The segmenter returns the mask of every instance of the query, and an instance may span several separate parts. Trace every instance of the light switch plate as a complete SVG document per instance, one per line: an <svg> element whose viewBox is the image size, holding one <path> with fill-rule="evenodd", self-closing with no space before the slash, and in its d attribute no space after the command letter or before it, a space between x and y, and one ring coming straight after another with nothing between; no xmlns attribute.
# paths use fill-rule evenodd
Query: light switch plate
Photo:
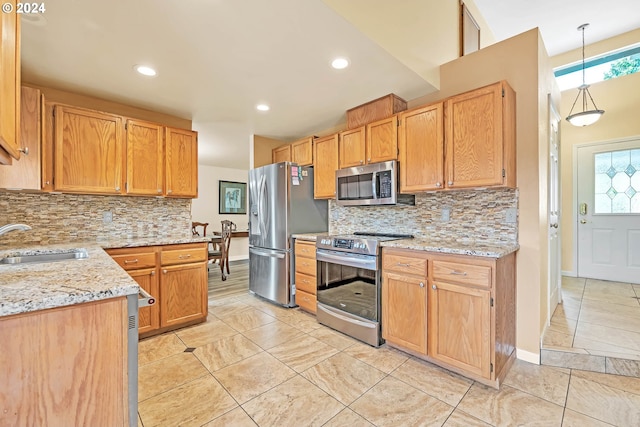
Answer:
<svg viewBox="0 0 640 427"><path fill-rule="evenodd" d="M506 210L505 217L505 222L508 223L516 223L517 221L517 209L515 208L509 208Z"/></svg>
<svg viewBox="0 0 640 427"><path fill-rule="evenodd" d="M450 215L451 209L448 207L443 207L441 213L441 221L446 222L450 220Z"/></svg>

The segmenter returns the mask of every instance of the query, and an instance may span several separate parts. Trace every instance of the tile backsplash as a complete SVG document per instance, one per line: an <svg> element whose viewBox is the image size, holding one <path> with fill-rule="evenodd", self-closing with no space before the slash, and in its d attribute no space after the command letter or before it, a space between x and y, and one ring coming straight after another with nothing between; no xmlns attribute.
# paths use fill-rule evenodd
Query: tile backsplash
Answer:
<svg viewBox="0 0 640 427"><path fill-rule="evenodd" d="M476 189L471 190L442 191L417 194L415 206L398 205L394 206L337 206L334 200L330 201L329 232L333 234L347 234L357 231L368 231L411 234L418 238L426 238L437 241L455 241L463 243L481 242L491 244L518 243L518 222L507 222L506 218L508 209L518 210L518 191L514 189ZM449 208L449 221L443 220L443 208Z"/></svg>
<svg viewBox="0 0 640 427"><path fill-rule="evenodd" d="M0 245L65 243L75 241L93 241L110 238L161 237L183 237L190 234L191 212L191 199L178 199L145 197L101 196L41 193L0 193L0 226L9 223L25 223L33 228L26 232L13 231L0 236ZM111 222L106 222L104 217L112 216Z"/></svg>

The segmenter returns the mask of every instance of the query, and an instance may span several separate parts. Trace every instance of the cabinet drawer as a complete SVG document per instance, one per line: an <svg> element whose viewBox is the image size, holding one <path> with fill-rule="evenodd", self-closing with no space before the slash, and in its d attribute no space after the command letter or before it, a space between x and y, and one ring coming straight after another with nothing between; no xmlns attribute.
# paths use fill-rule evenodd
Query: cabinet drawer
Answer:
<svg viewBox="0 0 640 427"><path fill-rule="evenodd" d="M299 306L301 308L307 311L315 314L317 307L316 301L316 296L303 291L298 291L297 289L296 294L296 302Z"/></svg>
<svg viewBox="0 0 640 427"><path fill-rule="evenodd" d="M194 248L190 249L164 250L161 254L161 264L166 265L198 262L203 261L207 259L207 251L203 248Z"/></svg>
<svg viewBox="0 0 640 427"><path fill-rule="evenodd" d="M434 280L449 282L454 282L484 287L491 287L491 267L442 261L433 261L433 276Z"/></svg>
<svg viewBox="0 0 640 427"><path fill-rule="evenodd" d="M423 276L427 274L427 259L425 258L412 257L404 254L387 253L383 253L382 260L382 268L386 271L394 271L396 272L413 274Z"/></svg>
<svg viewBox="0 0 640 427"><path fill-rule="evenodd" d="M297 272L296 271L295 278L296 290L301 290L312 295L316 295L317 289L316 276L311 276Z"/></svg>
<svg viewBox="0 0 640 427"><path fill-rule="evenodd" d="M295 263L296 261L295 271L301 273L311 276L316 276L316 270L317 272L316 264L316 260L308 258L300 257L296 256Z"/></svg>
<svg viewBox="0 0 640 427"><path fill-rule="evenodd" d="M123 269L128 270L133 270L147 268L154 268L156 265L156 254L153 252L145 252L143 253L135 253L123 255L112 255L112 257Z"/></svg>
<svg viewBox="0 0 640 427"><path fill-rule="evenodd" d="M295 253L296 257L302 257L316 259L316 250L315 243L311 242L301 241L296 240L295 245Z"/></svg>

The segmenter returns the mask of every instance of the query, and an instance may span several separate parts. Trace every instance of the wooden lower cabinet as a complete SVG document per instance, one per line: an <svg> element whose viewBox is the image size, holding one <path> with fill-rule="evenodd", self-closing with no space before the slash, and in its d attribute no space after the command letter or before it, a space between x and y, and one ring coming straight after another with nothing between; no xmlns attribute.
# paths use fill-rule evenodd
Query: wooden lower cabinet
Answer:
<svg viewBox="0 0 640 427"><path fill-rule="evenodd" d="M404 249L384 248L382 258L383 272L382 295L382 334L388 344L490 386L499 387L515 357L515 299L516 285L515 252L498 259L494 258L444 254Z"/></svg>
<svg viewBox="0 0 640 427"><path fill-rule="evenodd" d="M3 377L0 383L0 426L130 426L128 417L127 336L128 325L127 302L125 296L110 299L27 313L0 318L0 340L2 347L0 354L0 369Z"/></svg>
<svg viewBox="0 0 640 427"><path fill-rule="evenodd" d="M294 276L296 291L296 302L300 308L311 313L315 314L317 310L317 267L315 246L315 242L311 241L297 240L294 245L295 261L295 276Z"/></svg>
<svg viewBox="0 0 640 427"><path fill-rule="evenodd" d="M207 250L205 242L170 245L112 249L106 251L144 289L157 299L155 305L139 309L139 336L143 338L193 324L206 321L208 312Z"/></svg>

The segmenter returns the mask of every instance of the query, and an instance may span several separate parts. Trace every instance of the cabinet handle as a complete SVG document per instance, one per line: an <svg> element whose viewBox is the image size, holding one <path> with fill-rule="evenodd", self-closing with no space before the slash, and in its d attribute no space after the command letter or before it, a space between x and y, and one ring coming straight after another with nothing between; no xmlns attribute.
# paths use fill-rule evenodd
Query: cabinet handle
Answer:
<svg viewBox="0 0 640 427"><path fill-rule="evenodd" d="M424 288L424 283L422 282L420 282L419 285L421 288Z"/></svg>
<svg viewBox="0 0 640 427"><path fill-rule="evenodd" d="M433 290L437 290L437 286L434 284L433 283L432 288Z"/></svg>
<svg viewBox="0 0 640 427"><path fill-rule="evenodd" d="M449 185L453 185L453 181L448 181L447 185L448 184Z"/></svg>
<svg viewBox="0 0 640 427"><path fill-rule="evenodd" d="M404 267L408 267L411 265L407 263L401 263L397 262L396 265L399 266Z"/></svg>
<svg viewBox="0 0 640 427"><path fill-rule="evenodd" d="M124 264L132 264L137 263L140 261L137 259L133 259L135 260L124 260Z"/></svg>
<svg viewBox="0 0 640 427"><path fill-rule="evenodd" d="M165 269L163 269L163 274L167 274L168 271Z"/></svg>
<svg viewBox="0 0 640 427"><path fill-rule="evenodd" d="M190 258L191 256L191 254L187 254L183 255L179 255L178 259L179 257L179 259Z"/></svg>
<svg viewBox="0 0 640 427"><path fill-rule="evenodd" d="M450 275L454 275L467 276L467 272L463 272L455 270L454 270L450 272Z"/></svg>
<svg viewBox="0 0 640 427"><path fill-rule="evenodd" d="M25 155L29 155L29 147L24 147L19 149L19 152L23 153Z"/></svg>

